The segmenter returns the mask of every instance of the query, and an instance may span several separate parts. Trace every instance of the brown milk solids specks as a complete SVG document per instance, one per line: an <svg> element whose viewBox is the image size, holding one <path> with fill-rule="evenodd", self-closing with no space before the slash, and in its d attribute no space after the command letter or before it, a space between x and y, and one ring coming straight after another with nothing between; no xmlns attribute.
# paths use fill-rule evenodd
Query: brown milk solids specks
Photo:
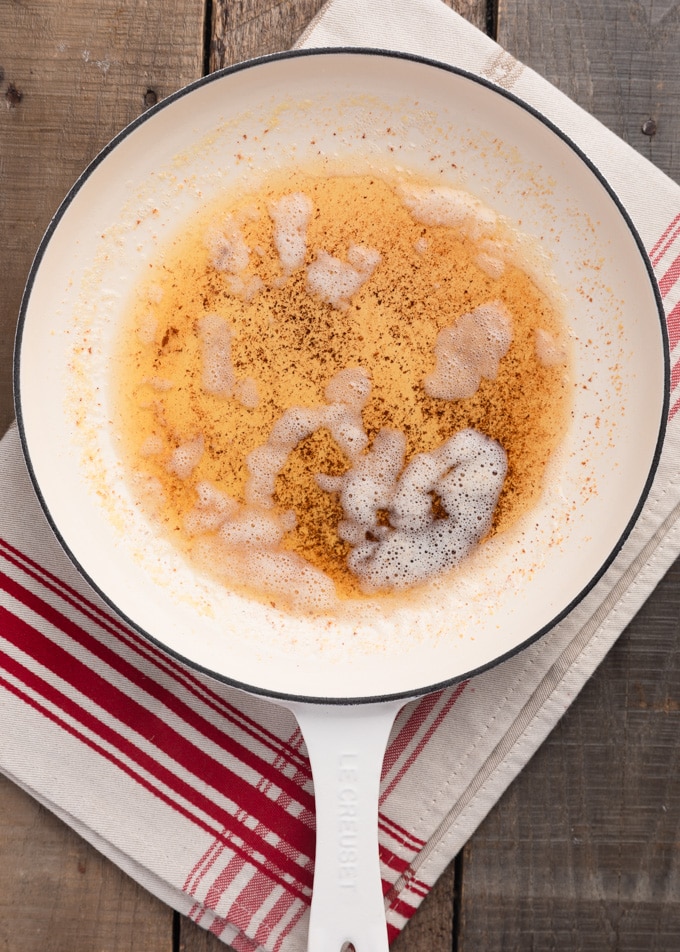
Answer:
<svg viewBox="0 0 680 952"><path fill-rule="evenodd" d="M511 234L491 209L463 191L393 176L312 174L289 170L256 192L204 208L149 266L122 330L114 380L121 451L139 504L195 565L231 586L275 605L299 611L326 611L340 600L386 597L445 575L486 538L509 528L538 501L548 460L564 434L569 410L566 336L557 308L516 261Z"/></svg>

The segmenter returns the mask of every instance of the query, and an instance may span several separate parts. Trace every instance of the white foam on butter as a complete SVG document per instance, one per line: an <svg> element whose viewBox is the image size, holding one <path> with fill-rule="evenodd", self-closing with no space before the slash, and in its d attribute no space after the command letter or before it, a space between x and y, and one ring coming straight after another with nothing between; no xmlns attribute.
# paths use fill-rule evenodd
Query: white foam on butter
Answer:
<svg viewBox="0 0 680 952"><path fill-rule="evenodd" d="M234 397L246 408L253 409L259 404L259 392L257 382L253 377L246 377L237 380L232 358L232 346L233 332L227 320L214 312L202 316L198 322L198 332L201 351L201 385L205 393L225 398Z"/></svg>
<svg viewBox="0 0 680 952"><path fill-rule="evenodd" d="M432 579L451 569L467 556L489 530L507 470L507 456L500 444L469 428L458 433L433 452L415 456L395 483L391 499L380 507L388 510L390 527L375 525L363 540L355 545L348 558L348 566L357 577L363 592L406 588ZM447 514L445 518L437 518L432 507L433 495L437 495ZM395 455L392 464L396 466L400 450L395 443ZM373 485L366 486L369 500L373 498Z"/></svg>
<svg viewBox="0 0 680 952"><path fill-rule="evenodd" d="M147 457L160 454L164 451L165 445L161 436L157 434L149 434L140 446L139 452L142 457Z"/></svg>
<svg viewBox="0 0 680 952"><path fill-rule="evenodd" d="M136 331L136 336L141 343L147 345L153 344L155 340L158 328L158 318L152 309L148 309L141 314L138 320Z"/></svg>
<svg viewBox="0 0 680 952"><path fill-rule="evenodd" d="M335 587L331 579L296 553L285 551L253 550L248 555L245 566L250 578L257 578L262 586L273 594L286 599L293 610L321 612L332 608L337 602Z"/></svg>
<svg viewBox="0 0 680 952"><path fill-rule="evenodd" d="M192 440L182 443L173 450L166 464L166 469L184 481L189 478L200 461L204 451L204 439L202 433Z"/></svg>
<svg viewBox="0 0 680 952"><path fill-rule="evenodd" d="M485 252L480 252L474 259L478 267L493 280L497 280L501 278L505 271L505 262L500 258Z"/></svg>
<svg viewBox="0 0 680 952"><path fill-rule="evenodd" d="M270 203L268 210L274 224L274 243L284 272L288 274L304 264L307 251L307 227L313 211L313 204L310 198L302 192L296 192L284 196L276 202Z"/></svg>
<svg viewBox="0 0 680 952"><path fill-rule="evenodd" d="M225 521L220 528L219 535L220 539L232 549L239 549L255 547L267 549L277 547L281 541L287 528L290 528L290 520L286 520L272 513L265 511L259 511L253 507L243 507L236 516Z"/></svg>
<svg viewBox="0 0 680 952"><path fill-rule="evenodd" d="M257 381L252 377L246 377L235 382L234 389L234 394L237 400L245 407L249 409L254 409L259 405L260 399Z"/></svg>
<svg viewBox="0 0 680 952"><path fill-rule="evenodd" d="M335 587L331 579L300 556L281 547L284 534L295 527L295 514L291 511L280 513L264 510L252 505L240 506L221 521L217 533L205 553L205 558L211 562L213 569L244 585L252 585L255 579L259 588L286 600L292 609L316 612L327 610L336 603Z"/></svg>
<svg viewBox="0 0 680 952"><path fill-rule="evenodd" d="M534 335L535 352L538 360L546 367L554 367L566 365L568 359L566 350L562 344L558 341L547 330L540 328L536 328Z"/></svg>
<svg viewBox="0 0 680 952"><path fill-rule="evenodd" d="M478 244L478 252L475 258L475 262L479 268L494 280L500 279L505 272L506 266L506 261L510 254L510 248L507 241L501 240L494 238L484 238Z"/></svg>
<svg viewBox="0 0 680 952"><path fill-rule="evenodd" d="M244 275L239 273L227 276L226 282L227 286L231 293L242 298L247 301L252 300L265 286L259 275Z"/></svg>
<svg viewBox="0 0 680 952"><path fill-rule="evenodd" d="M236 513L238 509L238 503L234 499L204 479L196 483L196 501L194 507L185 515L184 526L189 536L216 530L228 518Z"/></svg>
<svg viewBox="0 0 680 952"><path fill-rule="evenodd" d="M400 198L415 220L427 225L459 228L475 240L490 233L495 229L497 222L497 214L474 196L465 191L443 186L439 187L412 185L402 185L399 189Z"/></svg>
<svg viewBox="0 0 680 952"><path fill-rule="evenodd" d="M231 352L232 331L227 321L218 314L210 313L202 316L197 323L201 348L201 373L202 387L205 392L229 398L233 393L235 378Z"/></svg>
<svg viewBox="0 0 680 952"><path fill-rule="evenodd" d="M204 235L204 244L210 256L211 263L216 270L237 274L248 267L250 256L250 250L245 240L242 230L232 216L227 216L220 224L211 226Z"/></svg>
<svg viewBox="0 0 680 952"><path fill-rule="evenodd" d="M150 284L147 291L148 300L155 304L160 303L164 295L164 291L162 285L155 283Z"/></svg>
<svg viewBox="0 0 680 952"><path fill-rule="evenodd" d="M503 302L495 301L480 306L458 318L455 324L444 328L438 334L434 348L436 364L434 371L424 379L424 389L429 396L448 400L469 398L475 394L483 378L494 380L497 376L500 359L506 355L512 341L512 321L509 313Z"/></svg>
<svg viewBox="0 0 680 952"><path fill-rule="evenodd" d="M369 451L358 458L351 469L332 486L327 487L339 492L345 518L337 528L341 538L353 545L364 542L368 533L377 539L385 535L387 527L379 524L378 513L389 509L393 501L397 480L404 461L406 446L406 438L400 431L383 428L377 434Z"/></svg>
<svg viewBox="0 0 680 952"><path fill-rule="evenodd" d="M347 309L352 298L370 278L381 259L380 253L375 249L360 245L351 245L345 262L321 249L316 251L316 258L307 266L307 287L309 292L334 307L341 310Z"/></svg>
<svg viewBox="0 0 680 952"><path fill-rule="evenodd" d="M295 407L287 409L273 426L267 442L249 453L246 459L249 475L245 490L246 503L268 509L274 506L273 497L276 477L285 465L290 454L300 442L322 428L327 428L343 451L353 460L366 447L368 439L364 430L361 411L370 394L370 380L362 368L346 368L334 376L326 387L325 396L330 400L328 404L312 408Z"/></svg>
<svg viewBox="0 0 680 952"><path fill-rule="evenodd" d="M157 477L150 474L137 471L132 474L131 482L136 496L145 508L146 512L150 515L152 519L159 515L165 503L165 491L162 483Z"/></svg>
<svg viewBox="0 0 680 952"><path fill-rule="evenodd" d="M204 556L217 572L249 586L255 579L259 588L286 599L293 608L314 612L328 610L337 600L332 579L284 546L284 535L295 527L294 511L278 512L274 500L276 480L297 444L321 428L328 429L352 465L343 476L316 475L321 490L338 494L343 511L337 534L352 547L346 563L364 592L398 590L433 579L453 567L473 549L489 529L507 469L506 453L496 442L473 430L463 430L429 453L417 454L405 467L406 437L400 430L381 428L371 446L360 415L370 396L372 382L362 367L349 367L335 374L324 389L326 403L313 407L293 407L286 410L271 428L268 440L248 454L245 504L240 504L204 480L196 485L196 503L185 519L185 529L205 546ZM177 446L167 466L181 478L187 478L196 466L203 450L202 438ZM434 511L437 497L446 515Z"/></svg>

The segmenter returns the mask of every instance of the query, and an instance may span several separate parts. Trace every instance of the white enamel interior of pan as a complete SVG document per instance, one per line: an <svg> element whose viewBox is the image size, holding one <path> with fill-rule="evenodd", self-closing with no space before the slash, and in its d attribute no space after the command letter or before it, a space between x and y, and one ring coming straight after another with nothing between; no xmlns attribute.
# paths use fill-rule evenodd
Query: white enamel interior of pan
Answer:
<svg viewBox="0 0 680 952"><path fill-rule="evenodd" d="M85 573L124 616L171 651L229 681L273 695L349 699L414 693L492 664L549 626L589 585L616 548L644 494L658 442L664 406L664 343L653 285L635 239L607 189L573 149L538 118L506 96L455 72L403 58L345 52L271 59L213 78L156 108L122 135L82 178L43 244L25 301L19 351L20 422L31 465L44 504L65 545ZM250 189L272 167L317 159L325 155L329 168L349 156L357 169L397 164L429 174L440 169L443 182L468 189L526 234L537 276L548 272L563 294L575 370L573 425L553 466L544 499L512 536L499 537L462 567L447 584L393 612L369 602L360 619L302 620L252 602L196 575L177 552L152 532L129 498L109 429L108 360L122 310L148 263L191 211L232 185ZM88 407L86 424L74 426L78 407Z"/></svg>

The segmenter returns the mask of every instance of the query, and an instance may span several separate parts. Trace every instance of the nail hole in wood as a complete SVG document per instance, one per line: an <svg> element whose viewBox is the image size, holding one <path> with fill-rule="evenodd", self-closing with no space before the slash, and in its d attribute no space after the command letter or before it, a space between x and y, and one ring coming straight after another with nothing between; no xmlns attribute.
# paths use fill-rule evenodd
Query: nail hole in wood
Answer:
<svg viewBox="0 0 680 952"><path fill-rule="evenodd" d="M15 108L21 101L23 97L23 93L11 82L6 89L5 98L8 108Z"/></svg>

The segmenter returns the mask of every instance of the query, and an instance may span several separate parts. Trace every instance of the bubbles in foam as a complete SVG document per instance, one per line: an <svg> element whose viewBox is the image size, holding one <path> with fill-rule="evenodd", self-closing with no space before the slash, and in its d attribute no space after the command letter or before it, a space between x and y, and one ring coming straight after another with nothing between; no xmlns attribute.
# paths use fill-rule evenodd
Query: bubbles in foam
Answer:
<svg viewBox="0 0 680 952"><path fill-rule="evenodd" d="M244 527L245 520L242 512L237 524L243 529L236 544L229 536L226 522L217 536L206 536L198 540L195 552L197 558L219 574L238 584L251 585L255 578L260 586L274 596L281 597L294 610L309 612L319 612L329 609L335 604L336 598L333 582L324 573L310 565L304 558L271 542L279 533L274 519L270 525L270 539L266 538L266 522L255 519L255 529L262 530L258 541L254 531L250 536ZM283 515L279 528L284 530L291 523ZM239 533L234 530L231 535L235 537Z"/></svg>
<svg viewBox="0 0 680 952"><path fill-rule="evenodd" d="M131 481L132 488L136 496L144 506L149 515L154 518L160 513L165 502L166 496L163 485L158 478L150 474L137 471L132 474Z"/></svg>
<svg viewBox="0 0 680 952"><path fill-rule="evenodd" d="M462 315L454 325L443 328L439 333L435 345L436 369L424 379L424 388L429 396L451 400L468 398L474 395L479 387L482 377L493 380L497 377L499 361L508 352L512 339L512 326L510 314L500 300L480 306Z"/></svg>
<svg viewBox="0 0 680 952"><path fill-rule="evenodd" d="M567 354L565 349L548 331L541 328L537 328L534 334L535 352L538 359L545 367L553 367L566 365L567 361Z"/></svg>
<svg viewBox="0 0 680 952"><path fill-rule="evenodd" d="M218 314L210 313L201 317L198 322L198 329L201 348L201 380L203 390L207 393L226 398L233 396L246 408L254 409L260 403L257 382L250 376L237 381L232 359L232 341L233 333L227 321Z"/></svg>
<svg viewBox="0 0 680 952"><path fill-rule="evenodd" d="M234 383L234 395L243 406L249 409L255 409L259 403L259 392L257 382L253 377L246 377Z"/></svg>
<svg viewBox="0 0 680 952"><path fill-rule="evenodd" d="M307 227L314 207L308 196L300 192L296 192L284 196L276 202L270 203L268 210L274 224L274 242L284 271L288 273L304 265L307 249Z"/></svg>
<svg viewBox="0 0 680 952"><path fill-rule="evenodd" d="M235 274L229 276L226 281L227 286L231 292L247 301L252 300L264 287L264 283L258 275L245 276L241 274Z"/></svg>
<svg viewBox="0 0 680 952"><path fill-rule="evenodd" d="M266 444L251 451L246 458L246 464L250 474L245 489L245 499L247 504L260 506L264 508L272 508L274 504L273 499L276 476L284 467L290 451L285 446L279 445Z"/></svg>
<svg viewBox="0 0 680 952"><path fill-rule="evenodd" d="M334 375L326 386L324 393L326 400L330 403L336 403L345 404L358 412L365 406L369 398L371 390L371 382L366 372L361 368L345 368Z"/></svg>
<svg viewBox="0 0 680 952"><path fill-rule="evenodd" d="M183 480L188 479L200 461L202 455L204 450L204 439L202 434L193 439L181 444L175 448L166 464L167 470Z"/></svg>
<svg viewBox="0 0 680 952"><path fill-rule="evenodd" d="M204 509L212 508L223 514L228 515L235 511L237 504L234 499L213 485L209 481L203 480L196 483L197 506Z"/></svg>
<svg viewBox="0 0 680 952"><path fill-rule="evenodd" d="M232 331L226 320L216 313L209 313L200 318L198 324L199 336L201 344L201 360L202 386L205 392L225 397L232 396L235 380L231 351Z"/></svg>
<svg viewBox="0 0 680 952"><path fill-rule="evenodd" d="M468 192L448 187L436 187L412 185L402 185L399 190L400 197L414 218L425 225L460 228L472 238L477 239L493 231L497 223L497 214Z"/></svg>
<svg viewBox="0 0 680 952"><path fill-rule="evenodd" d="M333 400L328 405L312 408L293 407L286 410L273 426L267 442L249 453L245 460L250 474L246 485L245 494L247 502L267 509L272 508L276 476L283 469L290 454L298 444L321 428L327 428L343 451L353 460L366 446L368 439L364 430L361 411L370 393L370 380L362 368L346 368L334 376L326 387L325 395Z"/></svg>
<svg viewBox="0 0 680 952"><path fill-rule="evenodd" d="M348 558L348 565L358 578L362 589L368 593L383 589L400 589L428 580L452 568L472 550L489 530L507 470L506 453L498 443L474 430L466 429L450 438L437 450L414 457L395 484L391 500L381 506L389 512L390 527L374 526L353 549ZM433 496L438 496L447 514L445 518L437 518L432 506ZM373 487L369 485L366 492L369 500L374 497Z"/></svg>
<svg viewBox="0 0 680 952"><path fill-rule="evenodd" d="M191 535L217 530L226 519L234 515L238 509L238 504L232 497L218 489L206 480L201 480L196 485L196 502L194 506L187 514L184 522L185 530Z"/></svg>
<svg viewBox="0 0 680 952"><path fill-rule="evenodd" d="M248 267L250 255L250 251L245 241L242 230L232 216L227 216L220 226L214 226L207 231L204 237L204 242L210 256L211 263L217 270L237 274Z"/></svg>
<svg viewBox="0 0 680 952"><path fill-rule="evenodd" d="M386 527L379 525L378 512L389 509L392 503L398 475L403 465L406 447L406 438L400 431L384 428L377 434L369 451L356 460L353 467L330 488L340 492L340 499L345 518L339 527L339 536L352 544L364 541L368 532L376 538L382 536Z"/></svg>
<svg viewBox="0 0 680 952"><path fill-rule="evenodd" d="M353 244L349 246L347 258L348 262L357 272L363 276L365 280L371 275L381 260L381 253L376 249L367 247L360 244Z"/></svg>
<svg viewBox="0 0 680 952"><path fill-rule="evenodd" d="M236 516L224 522L219 532L220 539L232 548L238 549L254 547L272 548L279 545L287 528L291 528L290 519L284 520L272 513L257 510L253 507L244 507Z"/></svg>
<svg viewBox="0 0 680 952"><path fill-rule="evenodd" d="M164 443L162 437L157 434L149 434L142 443L139 451L141 456L146 457L157 455L163 452L164 448Z"/></svg>
<svg viewBox="0 0 680 952"><path fill-rule="evenodd" d="M323 250L317 250L315 259L307 268L307 286L310 293L317 295L320 299L339 309L346 309L353 295L357 293L371 276L381 259L381 255L377 250L360 245L353 245L349 247L347 263Z"/></svg>
<svg viewBox="0 0 680 952"><path fill-rule="evenodd" d="M262 551L254 550L248 555L246 566L251 578L256 577L265 588L274 594L285 598L294 610L312 611L319 612L332 607L336 599L335 590L332 580L322 572L312 566L296 553L284 551Z"/></svg>
<svg viewBox="0 0 680 952"><path fill-rule="evenodd" d="M164 293L163 287L156 283L151 283L147 289L147 295L149 300L154 304L158 304L162 301Z"/></svg>
<svg viewBox="0 0 680 952"><path fill-rule="evenodd" d="M158 320L152 309L148 309L141 314L136 329L136 335L138 339L142 344L149 345L154 343L158 327Z"/></svg>
<svg viewBox="0 0 680 952"><path fill-rule="evenodd" d="M490 277L495 280L501 279L505 271L505 262L500 258L489 254L485 252L481 252L475 257L475 262L481 270L485 272Z"/></svg>
<svg viewBox="0 0 680 952"><path fill-rule="evenodd" d="M331 606L335 600L334 584L326 575L306 562L301 556L283 549L281 544L284 534L295 527L295 514L291 511L276 513L260 509L252 505L240 506L230 499L228 512L220 514L220 521L216 523L217 514L212 501L202 510L199 504L193 512L197 532L208 532L217 527L217 534L210 544L205 543L204 558L212 562L217 560L222 573L243 584L251 583L254 578L271 594L283 597L293 608L308 611L321 611Z"/></svg>
<svg viewBox="0 0 680 952"><path fill-rule="evenodd" d="M497 240L489 239L485 239L479 242L479 251L475 258L475 262L479 268L494 280L498 280L504 275L506 266L505 261L508 249L505 243Z"/></svg>

